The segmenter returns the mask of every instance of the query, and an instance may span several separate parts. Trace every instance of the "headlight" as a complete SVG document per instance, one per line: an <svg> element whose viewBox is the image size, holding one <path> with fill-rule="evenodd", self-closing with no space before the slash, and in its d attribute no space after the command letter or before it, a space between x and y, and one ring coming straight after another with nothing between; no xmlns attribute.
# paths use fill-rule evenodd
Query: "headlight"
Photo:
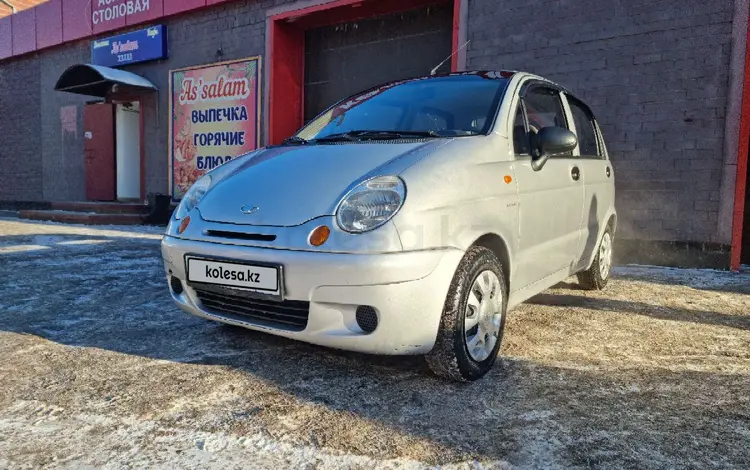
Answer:
<svg viewBox="0 0 750 470"><path fill-rule="evenodd" d="M398 176L383 176L368 180L358 185L346 195L340 203L336 212L337 223L342 229L348 232L359 233L375 229L389 221L398 211L404 203L406 192L405 184Z"/></svg>
<svg viewBox="0 0 750 470"><path fill-rule="evenodd" d="M175 218L179 220L187 216L200 202L208 190L211 184L211 176L205 175L196 181L185 194L175 212Z"/></svg>

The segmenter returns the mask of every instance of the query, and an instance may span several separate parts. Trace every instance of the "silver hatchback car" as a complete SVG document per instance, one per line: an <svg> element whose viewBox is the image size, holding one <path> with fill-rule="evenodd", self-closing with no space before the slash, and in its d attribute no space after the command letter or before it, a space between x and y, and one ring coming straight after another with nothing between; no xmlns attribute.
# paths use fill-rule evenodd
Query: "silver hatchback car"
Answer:
<svg viewBox="0 0 750 470"><path fill-rule="evenodd" d="M614 201L614 175L597 121L584 103L562 87L540 77L520 72L468 72L393 82L336 103L284 142L234 159L199 179L181 201L162 241L162 252L171 293L182 310L205 318L325 346L368 353L425 355L433 372L460 381L477 380L489 371L498 356L508 310L575 273L584 288L601 289L607 284L612 264L612 245L617 223Z"/></svg>

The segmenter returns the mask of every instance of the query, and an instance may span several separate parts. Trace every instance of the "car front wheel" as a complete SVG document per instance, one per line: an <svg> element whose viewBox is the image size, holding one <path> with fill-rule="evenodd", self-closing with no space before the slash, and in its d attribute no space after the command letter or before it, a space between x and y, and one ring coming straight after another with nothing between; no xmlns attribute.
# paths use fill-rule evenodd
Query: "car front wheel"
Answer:
<svg viewBox="0 0 750 470"><path fill-rule="evenodd" d="M491 368L495 362L502 340L506 318L507 292L502 266L492 251L483 247L472 247L464 256L454 276L446 299L435 346L426 358L429 366L436 375L459 381L472 381L483 377Z"/></svg>

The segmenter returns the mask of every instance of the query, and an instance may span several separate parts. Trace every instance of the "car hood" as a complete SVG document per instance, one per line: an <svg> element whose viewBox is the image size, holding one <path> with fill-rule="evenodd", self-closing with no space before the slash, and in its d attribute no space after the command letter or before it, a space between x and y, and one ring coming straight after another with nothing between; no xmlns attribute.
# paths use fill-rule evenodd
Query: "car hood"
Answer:
<svg viewBox="0 0 750 470"><path fill-rule="evenodd" d="M203 219L208 221L246 225L285 226L295 226L320 216L333 215L339 200L352 185L371 176L386 174L396 174L411 162L441 145L440 139L407 143L359 143L332 145L283 146L265 149L253 154L222 178L206 194L198 207ZM242 207L256 209L250 214L243 213Z"/></svg>

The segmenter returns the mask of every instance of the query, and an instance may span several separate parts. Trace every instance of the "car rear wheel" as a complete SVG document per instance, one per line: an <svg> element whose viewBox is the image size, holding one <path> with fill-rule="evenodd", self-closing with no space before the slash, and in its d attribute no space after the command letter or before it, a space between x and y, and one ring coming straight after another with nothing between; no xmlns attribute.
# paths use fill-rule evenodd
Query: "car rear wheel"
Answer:
<svg viewBox="0 0 750 470"><path fill-rule="evenodd" d="M472 381L483 377L491 368L495 362L500 348L506 319L507 291L502 266L492 251L483 247L472 247L463 258L455 274L446 299L435 346L426 357L428 365L436 375L459 381Z"/></svg>
<svg viewBox="0 0 750 470"><path fill-rule="evenodd" d="M577 274L579 283L584 289L591 290L601 290L605 288L608 283L611 274L613 254L613 238L611 230L607 228L602 238L594 261L591 267L587 270Z"/></svg>

